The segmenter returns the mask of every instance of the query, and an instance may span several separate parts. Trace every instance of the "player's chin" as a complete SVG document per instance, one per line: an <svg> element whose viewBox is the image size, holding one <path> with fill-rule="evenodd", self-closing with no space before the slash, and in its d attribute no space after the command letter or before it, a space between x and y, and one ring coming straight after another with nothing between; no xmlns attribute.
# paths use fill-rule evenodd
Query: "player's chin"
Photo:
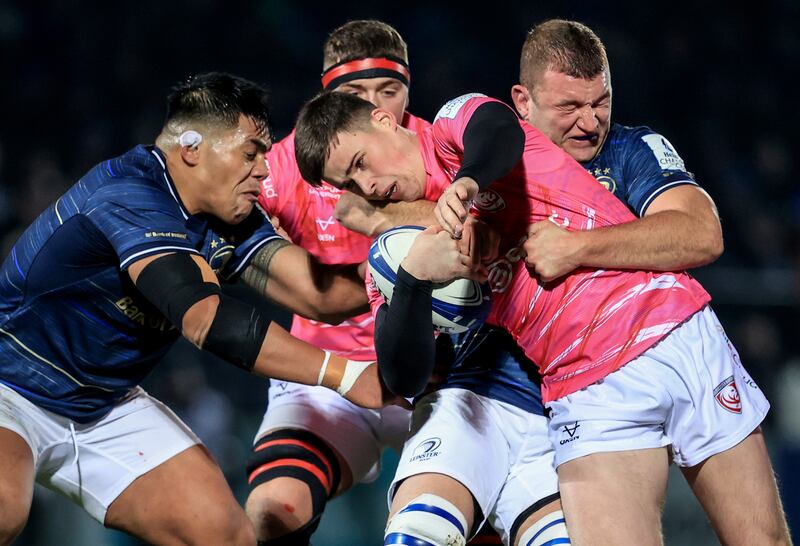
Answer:
<svg viewBox="0 0 800 546"><path fill-rule="evenodd" d="M252 211L254 207L254 203L250 201L246 201L248 202L240 204L239 205L226 220L227 223L232 224L237 224L241 222L247 218Z"/></svg>
<svg viewBox="0 0 800 546"><path fill-rule="evenodd" d="M596 143L591 143L587 141L572 141L564 148L577 162L586 162L595 157L597 151L597 147Z"/></svg>

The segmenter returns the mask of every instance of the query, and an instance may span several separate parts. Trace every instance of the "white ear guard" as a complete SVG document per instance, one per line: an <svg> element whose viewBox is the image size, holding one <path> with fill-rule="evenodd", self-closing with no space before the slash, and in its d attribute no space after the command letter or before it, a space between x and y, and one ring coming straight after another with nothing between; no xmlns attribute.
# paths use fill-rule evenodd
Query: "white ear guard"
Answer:
<svg viewBox="0 0 800 546"><path fill-rule="evenodd" d="M189 147L196 148L202 142L203 138L201 134L193 130L187 130L181 134L179 138L179 142L182 147Z"/></svg>

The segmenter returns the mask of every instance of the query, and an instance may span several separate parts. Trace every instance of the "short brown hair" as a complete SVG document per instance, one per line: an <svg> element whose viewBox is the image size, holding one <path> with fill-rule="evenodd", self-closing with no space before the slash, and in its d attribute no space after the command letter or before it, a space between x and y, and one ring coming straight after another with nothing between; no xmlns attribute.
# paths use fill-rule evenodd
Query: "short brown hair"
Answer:
<svg viewBox="0 0 800 546"><path fill-rule="evenodd" d="M534 88L538 78L548 69L558 71L577 78L591 79L608 69L608 61L605 46L597 35L587 26L575 21L552 19L538 24L531 28L523 45L520 62L520 83L530 90Z"/></svg>
<svg viewBox="0 0 800 546"><path fill-rule="evenodd" d="M355 20L344 24L332 31L323 46L323 69L326 69L332 65L357 59L386 56L399 58L408 64L408 58L407 45L397 30L382 21L374 20Z"/></svg>
<svg viewBox="0 0 800 546"><path fill-rule="evenodd" d="M375 108L373 104L352 94L328 91L319 94L304 105L299 114L296 125L295 142L295 156L302 177L313 186L319 186L322 181L325 165L329 157L331 144L336 143L339 132L357 129L363 129L370 126L370 115Z"/></svg>

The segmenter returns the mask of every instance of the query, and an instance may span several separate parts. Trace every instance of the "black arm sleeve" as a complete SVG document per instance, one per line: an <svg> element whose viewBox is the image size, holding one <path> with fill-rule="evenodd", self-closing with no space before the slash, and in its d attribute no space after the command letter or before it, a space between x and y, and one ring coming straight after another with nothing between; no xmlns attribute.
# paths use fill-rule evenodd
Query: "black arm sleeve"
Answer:
<svg viewBox="0 0 800 546"><path fill-rule="evenodd" d="M390 305L383 304L376 315L375 345L380 373L387 387L396 395L407 397L415 396L423 391L433 373L435 360L435 347L434 330L431 318L431 302L432 282L418 280L400 267L398 273Z"/></svg>
<svg viewBox="0 0 800 546"><path fill-rule="evenodd" d="M466 176L475 179L481 189L485 189L493 182L509 173L520 160L524 151L525 135L515 114L504 104L497 102L487 102L477 108L467 124L463 137L464 154L462 165L453 180Z"/></svg>

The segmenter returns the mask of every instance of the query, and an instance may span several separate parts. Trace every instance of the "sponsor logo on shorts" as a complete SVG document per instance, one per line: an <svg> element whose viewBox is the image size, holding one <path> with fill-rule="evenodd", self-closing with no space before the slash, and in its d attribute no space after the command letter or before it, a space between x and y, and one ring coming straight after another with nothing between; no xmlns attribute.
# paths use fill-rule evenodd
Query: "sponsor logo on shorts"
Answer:
<svg viewBox="0 0 800 546"><path fill-rule="evenodd" d="M741 399L733 376L729 376L714 389L714 396L716 400L724 410L741 415L742 409Z"/></svg>
<svg viewBox="0 0 800 546"><path fill-rule="evenodd" d="M506 206L506 205L503 199L496 191L486 189L488 190L481 191L476 197L473 204L476 209L488 212L497 212L503 210Z"/></svg>
<svg viewBox="0 0 800 546"><path fill-rule="evenodd" d="M564 425L562 429L562 438L559 443L560 445L564 445L568 443L579 439L580 437L577 433L579 426L580 428L579 422L576 421L572 426L568 425Z"/></svg>
<svg viewBox="0 0 800 546"><path fill-rule="evenodd" d="M290 394L295 392L296 388L290 388L290 383L283 381L279 382L275 382L271 383L270 388L270 394L273 400Z"/></svg>
<svg viewBox="0 0 800 546"><path fill-rule="evenodd" d="M411 462L428 460L438 456L441 452L437 451L441 444L441 439L437 437L431 437L419 443L416 448L415 448L409 461Z"/></svg>

